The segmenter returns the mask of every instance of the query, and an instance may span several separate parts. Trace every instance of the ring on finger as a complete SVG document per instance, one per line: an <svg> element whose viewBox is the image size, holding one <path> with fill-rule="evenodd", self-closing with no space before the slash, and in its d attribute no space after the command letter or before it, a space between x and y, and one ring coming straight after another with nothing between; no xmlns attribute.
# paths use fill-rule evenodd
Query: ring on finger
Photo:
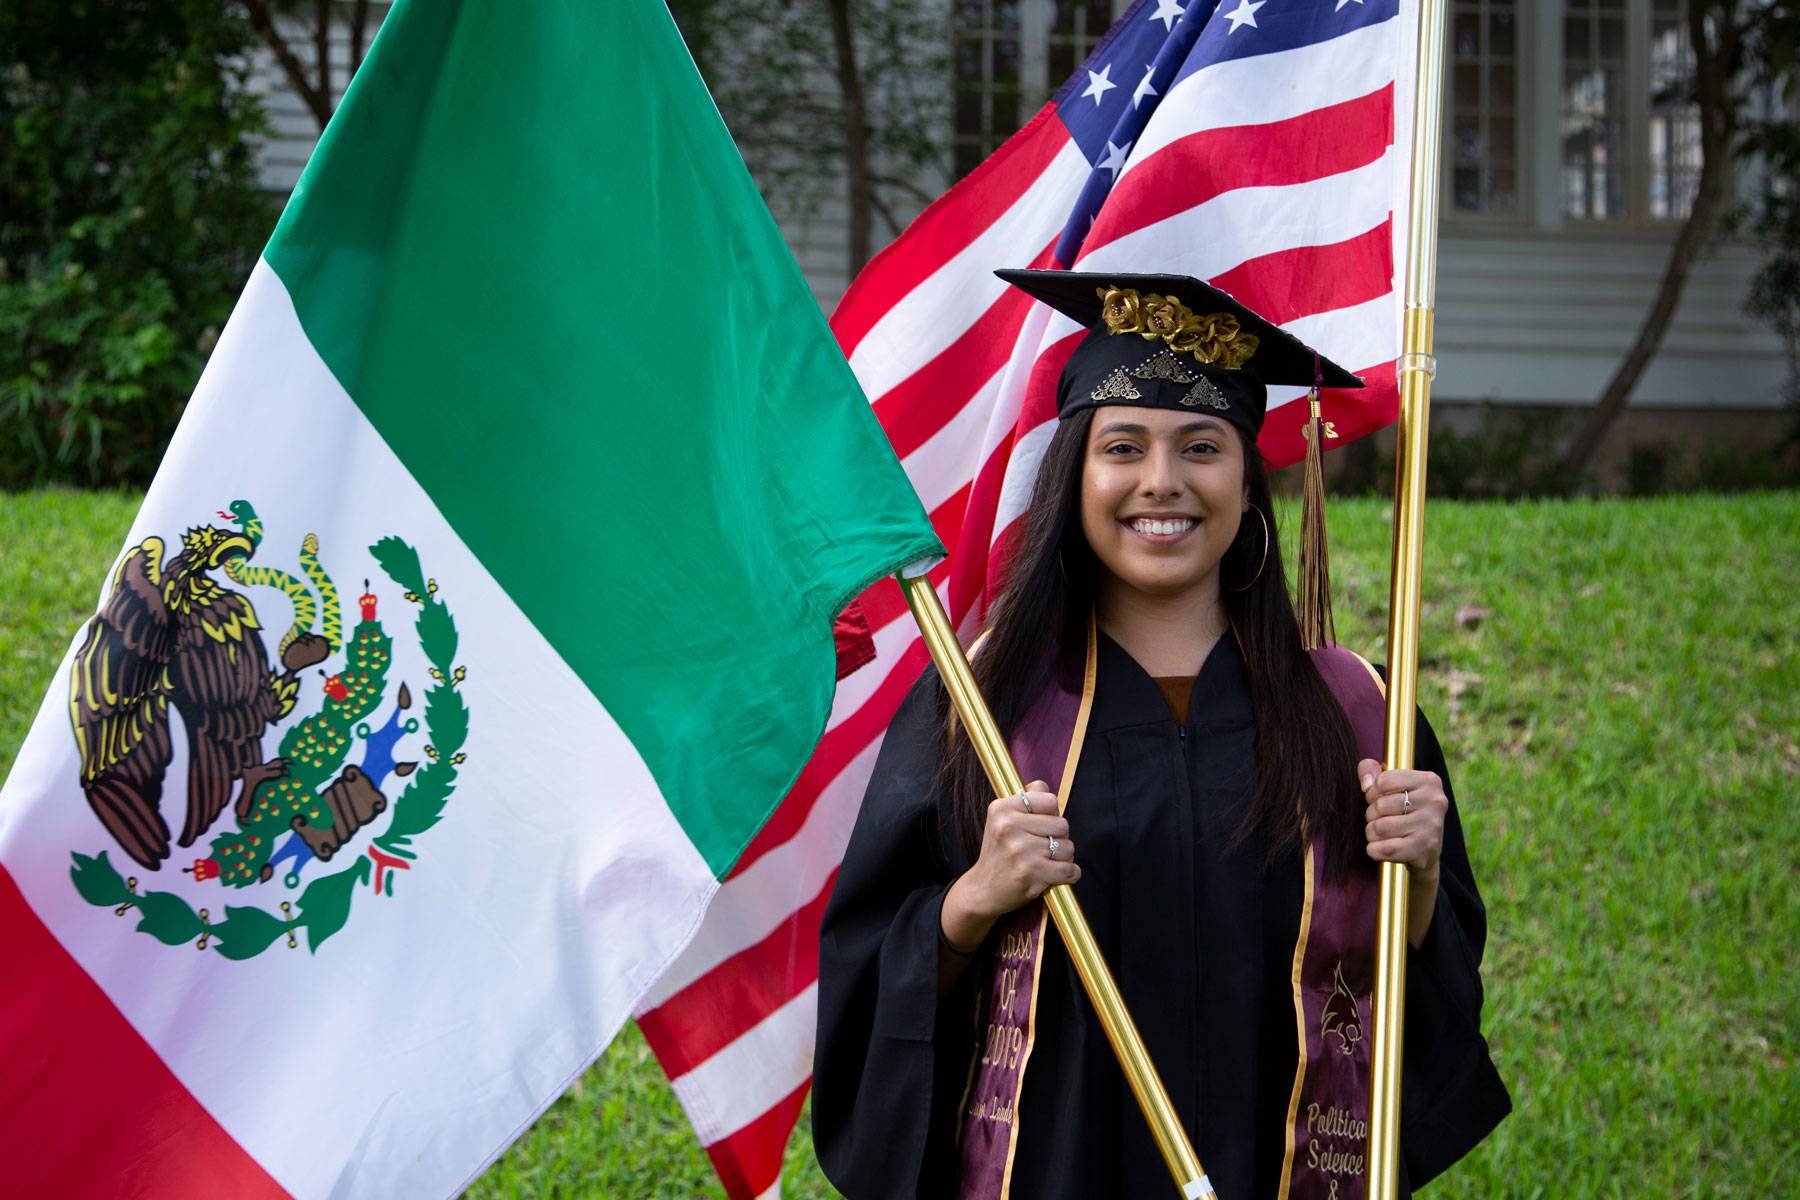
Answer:
<svg viewBox="0 0 1800 1200"><path fill-rule="evenodd" d="M1020 797L1023 803L1025 810L1028 814L1032 813L1031 801L1028 794L1021 793Z"/></svg>
<svg viewBox="0 0 1800 1200"><path fill-rule="evenodd" d="M1061 846L1060 840L1053 836L1048 837L1048 856L1053 860L1057 859L1058 853Z"/></svg>
<svg viewBox="0 0 1800 1200"><path fill-rule="evenodd" d="M1413 810L1414 805L1410 798L1410 789L1403 791L1402 804L1401 808L1403 813L1409 813Z"/></svg>

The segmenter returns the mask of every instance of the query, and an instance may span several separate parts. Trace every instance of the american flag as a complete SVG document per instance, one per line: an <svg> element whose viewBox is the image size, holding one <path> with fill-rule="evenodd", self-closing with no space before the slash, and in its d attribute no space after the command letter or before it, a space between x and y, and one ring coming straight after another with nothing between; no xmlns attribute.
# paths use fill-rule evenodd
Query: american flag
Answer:
<svg viewBox="0 0 1800 1200"><path fill-rule="evenodd" d="M1045 266L1184 273L1210 280L1365 378L1367 389L1324 393L1324 413L1342 444L1395 419L1399 308L1394 268L1409 167L1395 142L1397 100L1409 105L1414 10L1392 0L1138 0L1031 122L929 208L855 279L830 323L951 556L932 575L960 629L975 629L1054 425L1055 382L1082 329L993 277L995 267ZM827 731L793 790L732 871L691 947L665 972L637 1017L733 1200L778 1195L782 1153L810 1086L820 919L886 726L928 658L895 584L885 580L860 597L875 642L875 660L840 684ZM1273 467L1304 456L1302 389L1272 389L1260 450Z"/></svg>

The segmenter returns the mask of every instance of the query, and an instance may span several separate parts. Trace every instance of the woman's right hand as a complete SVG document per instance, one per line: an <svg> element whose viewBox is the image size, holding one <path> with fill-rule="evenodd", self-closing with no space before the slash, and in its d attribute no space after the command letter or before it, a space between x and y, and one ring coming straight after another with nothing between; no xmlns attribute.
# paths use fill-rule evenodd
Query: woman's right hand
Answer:
<svg viewBox="0 0 1800 1200"><path fill-rule="evenodd" d="M959 951L970 952L984 940L996 920L1042 896L1052 885L1076 882L1082 873L1073 860L1075 849L1066 820L1057 813L1057 800L1044 781L1031 781L1023 798L1016 796L997 798L988 807L981 848L976 863L950 887L943 904L939 923L945 939Z"/></svg>

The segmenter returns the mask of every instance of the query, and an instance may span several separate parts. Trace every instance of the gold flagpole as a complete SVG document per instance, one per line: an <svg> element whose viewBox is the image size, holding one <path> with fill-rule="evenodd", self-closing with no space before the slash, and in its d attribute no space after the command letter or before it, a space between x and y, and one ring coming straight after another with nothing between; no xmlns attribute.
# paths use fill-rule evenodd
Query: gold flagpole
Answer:
<svg viewBox="0 0 1800 1200"><path fill-rule="evenodd" d="M1393 549L1387 660L1388 674L1384 761L1389 769L1409 769L1413 766L1429 405L1434 366L1433 349L1441 112L1446 0L1421 0L1413 115L1402 355L1399 360L1400 412L1397 436ZM1408 876L1404 866L1386 862L1381 867L1374 1017L1368 1180L1370 1200L1395 1200L1400 1159L1399 1128L1407 940Z"/></svg>
<svg viewBox="0 0 1800 1200"><path fill-rule="evenodd" d="M1168 1167L1185 1200L1216 1200L1216 1196L1143 1044L1070 885L1055 885L1043 896L1047 906ZM1019 795L1025 785L973 677L970 666L947 615L927 575L902 573L898 579L929 651L997 796Z"/></svg>

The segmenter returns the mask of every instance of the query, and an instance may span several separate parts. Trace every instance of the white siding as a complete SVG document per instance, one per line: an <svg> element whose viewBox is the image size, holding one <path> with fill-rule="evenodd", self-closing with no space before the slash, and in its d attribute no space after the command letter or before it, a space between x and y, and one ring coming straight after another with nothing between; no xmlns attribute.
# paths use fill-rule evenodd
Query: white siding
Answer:
<svg viewBox="0 0 1800 1200"><path fill-rule="evenodd" d="M1448 401L1492 399L1526 403L1591 404L1632 342L1660 282L1674 230L1469 232L1451 227L1441 235L1436 346L1440 366L1433 394ZM1777 338L1740 311L1756 258L1742 246L1722 245L1697 262L1662 346L1632 397L1632 405L1755 409L1778 407L1785 368Z"/></svg>

